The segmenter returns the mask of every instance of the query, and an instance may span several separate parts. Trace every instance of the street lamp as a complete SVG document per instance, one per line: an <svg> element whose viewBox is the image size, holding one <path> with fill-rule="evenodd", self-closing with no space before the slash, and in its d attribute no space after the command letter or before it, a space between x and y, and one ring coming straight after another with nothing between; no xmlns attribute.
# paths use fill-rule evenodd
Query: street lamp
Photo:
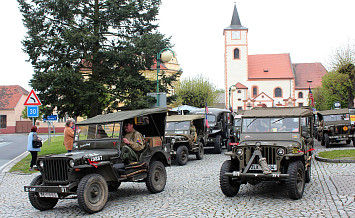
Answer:
<svg viewBox="0 0 355 218"><path fill-rule="evenodd" d="M162 62L166 62L170 61L173 57L174 56L174 52L169 48L163 48L157 55L157 105L159 108L159 78L158 78L160 71L160 63Z"/></svg>
<svg viewBox="0 0 355 218"><path fill-rule="evenodd" d="M231 111L233 111L231 103L231 92L236 90L237 89L236 85L233 85L229 87L229 107Z"/></svg>

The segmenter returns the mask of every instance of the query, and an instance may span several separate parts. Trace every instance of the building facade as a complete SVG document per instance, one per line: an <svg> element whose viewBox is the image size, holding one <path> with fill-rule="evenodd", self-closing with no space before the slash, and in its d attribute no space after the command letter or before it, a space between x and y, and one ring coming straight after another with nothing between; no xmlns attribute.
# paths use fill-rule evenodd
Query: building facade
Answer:
<svg viewBox="0 0 355 218"><path fill-rule="evenodd" d="M292 63L290 54L286 53L282 54L272 54L248 55L248 28L242 26L240 20L236 6L234 6L231 25L224 29L224 35L225 51L224 55L225 63L225 70L224 74L225 80L225 104L227 108L232 108L234 111L239 110L247 110L256 107L287 107L308 106L309 87L314 88L321 85L321 79L327 72L322 63Z"/></svg>

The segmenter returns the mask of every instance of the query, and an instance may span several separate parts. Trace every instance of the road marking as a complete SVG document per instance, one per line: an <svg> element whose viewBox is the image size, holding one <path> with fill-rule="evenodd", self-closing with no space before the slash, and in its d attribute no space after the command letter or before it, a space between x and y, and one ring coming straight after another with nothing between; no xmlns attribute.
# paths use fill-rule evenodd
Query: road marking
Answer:
<svg viewBox="0 0 355 218"><path fill-rule="evenodd" d="M12 143L9 142L0 142L0 147L6 146L7 145Z"/></svg>

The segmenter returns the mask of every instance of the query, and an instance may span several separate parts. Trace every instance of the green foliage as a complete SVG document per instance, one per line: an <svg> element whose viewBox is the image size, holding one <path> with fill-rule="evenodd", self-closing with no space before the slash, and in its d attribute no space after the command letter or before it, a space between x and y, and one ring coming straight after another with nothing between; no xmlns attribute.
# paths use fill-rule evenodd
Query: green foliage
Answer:
<svg viewBox="0 0 355 218"><path fill-rule="evenodd" d="M206 101L209 106L214 104L217 100L217 97L219 93L215 86L202 76L200 75L195 78L189 78L182 80L176 90L177 100L177 104L181 105L188 105L201 108L205 107Z"/></svg>
<svg viewBox="0 0 355 218"><path fill-rule="evenodd" d="M331 159L342 159L346 158L347 159L351 159L355 160L355 150L334 150L332 151L319 152L321 153L317 154L321 157Z"/></svg>
<svg viewBox="0 0 355 218"><path fill-rule="evenodd" d="M146 93L155 91L155 83L146 79L140 72L150 68L156 55L161 49L171 47L170 39L159 33L155 24L161 0L139 0L133 1L113 0L18 0L24 24L28 31L23 43L24 48L35 70L33 78L30 82L34 90L39 91L38 95L44 105L43 112L49 116L55 107L59 113L59 117L64 117L67 113L70 117L85 116L91 117L101 113L105 110L110 111L118 108L117 100L133 108L146 107L150 104L147 100ZM165 83L162 83L162 90L164 90ZM82 71L89 72L83 75Z"/></svg>
<svg viewBox="0 0 355 218"><path fill-rule="evenodd" d="M341 104L341 106L346 108L348 105L348 88L352 86L348 75L344 74L342 74L332 71L334 72L330 72L323 77L322 82L322 86L315 95L316 104L316 108L319 110L323 109L324 110L328 109L328 110L332 108L334 102L339 101Z"/></svg>
<svg viewBox="0 0 355 218"><path fill-rule="evenodd" d="M43 142L43 145L40 152L39 151L38 156L41 156L49 154L57 154L66 153L66 150L64 144L63 146L64 136L58 136L56 137L51 137L51 141L48 145L48 141ZM13 166L10 170L10 172L15 172L15 171L19 172L28 173L33 173L38 171L29 171L29 168L31 159L31 155L29 154L24 158Z"/></svg>

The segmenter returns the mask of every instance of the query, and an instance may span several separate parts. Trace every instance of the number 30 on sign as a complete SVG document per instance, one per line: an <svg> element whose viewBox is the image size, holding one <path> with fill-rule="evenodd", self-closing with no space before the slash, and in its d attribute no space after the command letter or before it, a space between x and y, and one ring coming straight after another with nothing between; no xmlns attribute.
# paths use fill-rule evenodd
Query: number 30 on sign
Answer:
<svg viewBox="0 0 355 218"><path fill-rule="evenodd" d="M39 113L38 106L27 106L27 117L38 117L39 115Z"/></svg>

